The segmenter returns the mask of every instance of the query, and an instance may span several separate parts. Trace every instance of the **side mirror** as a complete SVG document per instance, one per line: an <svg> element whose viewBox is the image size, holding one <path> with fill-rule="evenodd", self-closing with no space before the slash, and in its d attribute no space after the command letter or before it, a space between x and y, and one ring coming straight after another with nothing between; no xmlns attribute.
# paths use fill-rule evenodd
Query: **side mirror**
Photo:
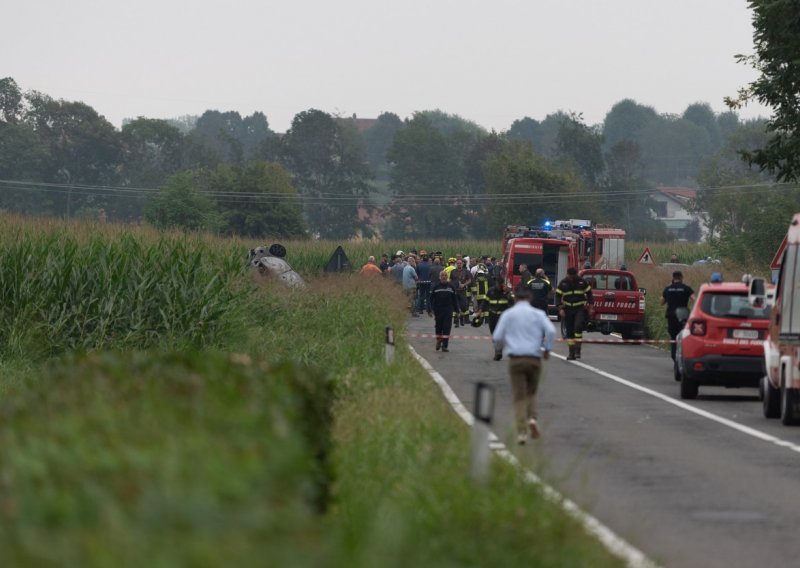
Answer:
<svg viewBox="0 0 800 568"><path fill-rule="evenodd" d="M687 321L689 317L689 312L688 308L684 307L678 307L675 311L675 315L677 319L681 324Z"/></svg>
<svg viewBox="0 0 800 568"><path fill-rule="evenodd" d="M748 293L748 301L751 306L755 308L762 308L766 306L766 281L762 278L753 278L750 282Z"/></svg>
<svg viewBox="0 0 800 568"><path fill-rule="evenodd" d="M642 292L642 295L646 295L647 292L645 288L640 287L639 289L638 289L641 294Z"/></svg>

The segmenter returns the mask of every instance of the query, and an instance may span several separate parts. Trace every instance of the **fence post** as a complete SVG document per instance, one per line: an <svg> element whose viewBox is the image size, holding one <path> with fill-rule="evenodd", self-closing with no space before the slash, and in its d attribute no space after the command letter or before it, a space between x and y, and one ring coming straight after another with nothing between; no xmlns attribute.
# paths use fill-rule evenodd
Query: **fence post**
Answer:
<svg viewBox="0 0 800 568"><path fill-rule="evenodd" d="M480 380L476 385L474 401L473 424L471 443L471 478L478 483L485 483L488 477L488 470L490 458L489 437L493 415L494 403L494 387Z"/></svg>
<svg viewBox="0 0 800 568"><path fill-rule="evenodd" d="M395 347L394 334L392 326L388 325L385 328L385 359L387 365L391 365L394 361Z"/></svg>

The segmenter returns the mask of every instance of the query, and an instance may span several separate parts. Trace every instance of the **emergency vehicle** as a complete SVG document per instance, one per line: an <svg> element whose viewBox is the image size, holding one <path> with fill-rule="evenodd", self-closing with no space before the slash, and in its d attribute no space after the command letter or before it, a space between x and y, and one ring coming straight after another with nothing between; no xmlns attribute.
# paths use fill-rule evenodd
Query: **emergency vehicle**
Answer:
<svg viewBox="0 0 800 568"><path fill-rule="evenodd" d="M680 381L680 395L684 400L697 398L700 385L731 387L757 387L764 374L763 357L764 352L763 343L766 337L769 323L769 309L763 304L755 308L748 300L749 281L706 283L700 287L697 298L684 327L676 338L675 380Z"/></svg>
<svg viewBox="0 0 800 568"><path fill-rule="evenodd" d="M768 334L764 343L764 362L766 370L760 386L765 418L780 418L784 425L795 424L800 418L800 213L796 213L791 221L782 255L776 288L772 298L766 280L758 278L751 281L749 297L751 306L771 308L769 321Z"/></svg>
<svg viewBox="0 0 800 568"><path fill-rule="evenodd" d="M567 268L572 267L581 270L588 260L592 267L619 268L624 262L624 246L625 230L604 226L592 227L591 220L570 219L546 223L542 226L510 225L506 226L503 233L502 252L503 277L507 286L512 289L520 283L520 265L525 264L532 274L538 268L542 268L554 287L566 276ZM550 306L547 313L556 314L553 294L547 299Z"/></svg>
<svg viewBox="0 0 800 568"><path fill-rule="evenodd" d="M645 311L645 289L639 288L634 274L628 271L605 269L587 269L578 273L592 287L593 297L593 307L586 322L586 331L599 331L605 335L615 332L619 332L624 340L636 340L644 338ZM562 335L566 338L566 330L562 323Z"/></svg>

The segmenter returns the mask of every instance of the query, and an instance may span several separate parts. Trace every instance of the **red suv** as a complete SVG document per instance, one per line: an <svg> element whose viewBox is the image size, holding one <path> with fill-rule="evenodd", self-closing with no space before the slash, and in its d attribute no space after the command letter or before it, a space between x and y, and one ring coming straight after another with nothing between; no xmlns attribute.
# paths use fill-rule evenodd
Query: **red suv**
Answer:
<svg viewBox="0 0 800 568"><path fill-rule="evenodd" d="M760 380L765 374L763 359L763 342L766 337L769 323L769 307L755 308L748 303L748 286L744 282L703 284L684 328L678 335L675 366L675 379L681 382L680 393L682 399L695 399L700 385L732 387L758 387Z"/></svg>

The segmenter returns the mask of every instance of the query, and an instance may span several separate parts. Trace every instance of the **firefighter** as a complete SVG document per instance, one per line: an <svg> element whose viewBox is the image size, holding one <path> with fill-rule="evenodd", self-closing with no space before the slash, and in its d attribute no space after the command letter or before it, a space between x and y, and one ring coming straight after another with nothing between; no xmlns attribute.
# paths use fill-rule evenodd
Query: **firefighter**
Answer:
<svg viewBox="0 0 800 568"><path fill-rule="evenodd" d="M457 300L455 290L450 280L445 272L441 271L439 275L439 280L432 288L428 315L434 314L435 318L436 350L440 349L444 352L449 352L449 338L453 321L451 316L457 309Z"/></svg>
<svg viewBox="0 0 800 568"><path fill-rule="evenodd" d="M514 304L514 297L510 290L507 289L502 278L495 278L495 283L488 291L486 300L488 316L488 323L490 331L493 334L498 321L503 312ZM502 357L502 350L495 348L494 355L494 360L499 361Z"/></svg>
<svg viewBox="0 0 800 568"><path fill-rule="evenodd" d="M456 262L456 268L450 272L450 279L456 291L458 302L458 310L454 317L457 328L459 325L467 325L468 321L469 311L468 292L472 279L470 272L464 265L464 261L459 258Z"/></svg>
<svg viewBox="0 0 800 568"><path fill-rule="evenodd" d="M568 360L580 359L581 355L582 334L586 316L586 309L591 310L593 301L591 287L582 277L578 276L578 270L574 267L568 267L567 275L558 285L555 291L556 295L556 304L559 310L559 315L564 321L567 334L567 341L569 348Z"/></svg>
<svg viewBox="0 0 800 568"><path fill-rule="evenodd" d="M488 315L488 299L489 281L488 270L484 264L479 263L473 279L474 300L475 302L473 312L473 326L476 319L481 323Z"/></svg>
<svg viewBox="0 0 800 568"><path fill-rule="evenodd" d="M547 313L548 303L548 296L552 288L552 284L545 274L543 268L537 268L534 276L526 285L532 290L533 294L531 302L532 306L541 310Z"/></svg>

